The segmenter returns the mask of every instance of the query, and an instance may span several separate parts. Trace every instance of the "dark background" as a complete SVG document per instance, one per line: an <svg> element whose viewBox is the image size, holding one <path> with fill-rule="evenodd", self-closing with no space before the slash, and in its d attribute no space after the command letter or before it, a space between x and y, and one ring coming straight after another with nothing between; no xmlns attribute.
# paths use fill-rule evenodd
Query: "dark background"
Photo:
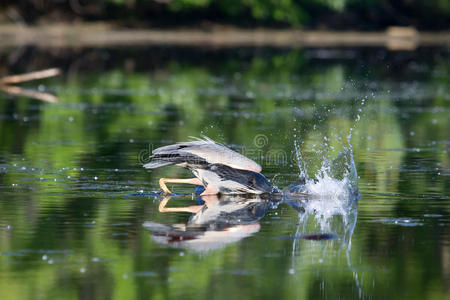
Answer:
<svg viewBox="0 0 450 300"><path fill-rule="evenodd" d="M253 0L156 0L92 0L3 0L0 5L0 23L14 23L36 24L50 22L112 21L124 26L151 27L209 26L211 23L231 25L242 27L256 27L260 26L281 28L290 27L298 27L310 29L349 30L380 30L390 26L413 26L420 30L445 30L449 28L450 12L450 1L444 0L365 0L361 1L351 0L310 0L302 1L288 0L284 1L268 0L257 1Z"/></svg>

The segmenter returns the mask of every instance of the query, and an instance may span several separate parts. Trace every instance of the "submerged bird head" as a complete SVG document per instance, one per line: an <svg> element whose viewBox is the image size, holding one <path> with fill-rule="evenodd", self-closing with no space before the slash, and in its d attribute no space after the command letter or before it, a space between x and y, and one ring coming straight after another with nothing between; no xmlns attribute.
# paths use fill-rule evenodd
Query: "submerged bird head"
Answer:
<svg viewBox="0 0 450 300"><path fill-rule="evenodd" d="M273 187L272 186L269 182L262 174L256 172L252 174L252 187L260 191L263 191L264 193L268 193L272 192Z"/></svg>

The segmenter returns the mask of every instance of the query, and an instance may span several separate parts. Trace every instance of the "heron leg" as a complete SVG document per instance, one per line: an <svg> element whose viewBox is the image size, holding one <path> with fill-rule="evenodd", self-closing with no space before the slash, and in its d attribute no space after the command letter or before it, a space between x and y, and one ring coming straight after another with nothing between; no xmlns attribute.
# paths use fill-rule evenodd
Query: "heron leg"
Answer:
<svg viewBox="0 0 450 300"><path fill-rule="evenodd" d="M201 196L212 195L217 195L219 192L220 191L216 188L214 188L209 185L208 184L205 188L205 190L200 194Z"/></svg>
<svg viewBox="0 0 450 300"><path fill-rule="evenodd" d="M172 192L167 188L166 183L183 183L188 184L199 185L203 186L203 182L197 178L186 179L168 178L160 178L159 183L159 184L161 188L166 194L170 194Z"/></svg>

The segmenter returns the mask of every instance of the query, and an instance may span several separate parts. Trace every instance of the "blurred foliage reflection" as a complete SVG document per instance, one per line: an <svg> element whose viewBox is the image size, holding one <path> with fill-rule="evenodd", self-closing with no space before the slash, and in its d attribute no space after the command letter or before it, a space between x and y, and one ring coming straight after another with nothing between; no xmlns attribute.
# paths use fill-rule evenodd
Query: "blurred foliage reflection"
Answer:
<svg viewBox="0 0 450 300"><path fill-rule="evenodd" d="M30 87L55 93L61 101L56 104L45 104L32 100L0 95L0 299L140 298L225 298L234 297L288 298L351 297L445 299L450 279L448 185L449 155L449 66L448 52L441 49L421 49L414 53L390 53L376 49L345 50L321 49L278 51L269 49L212 51L201 54L201 60L188 49L178 49L168 59L157 49L109 49L107 63L100 67L73 69L74 53L58 60L68 76L29 84ZM272 207L259 219L260 228L244 239L205 253L165 246L155 242L144 222L170 225L187 223L189 213L162 215L157 211L158 197L139 195L140 191L156 191L158 177L190 176L188 172L175 167L147 172L141 166L152 148L204 134L261 162L265 175L282 189L298 177L294 141L299 141L303 157L310 165L312 174L318 167L318 151L325 146L329 156L337 155L353 127L351 140L356 162L361 200L344 208L342 213L326 217L327 226L304 204L297 206L284 203ZM339 237L323 241L291 238L299 228L305 233L330 232ZM263 155L269 151L282 151L289 158L283 163L265 160ZM253 144L258 133L267 136L267 143L261 146ZM190 197L181 197L178 206L194 205ZM179 191L190 192L188 187L176 187ZM140 61L129 63L130 56Z"/></svg>

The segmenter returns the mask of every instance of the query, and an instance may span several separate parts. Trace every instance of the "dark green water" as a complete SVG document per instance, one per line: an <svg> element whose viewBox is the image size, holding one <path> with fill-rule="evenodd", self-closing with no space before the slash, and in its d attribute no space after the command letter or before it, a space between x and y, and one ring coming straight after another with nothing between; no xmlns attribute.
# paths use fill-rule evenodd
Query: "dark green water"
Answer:
<svg viewBox="0 0 450 300"><path fill-rule="evenodd" d="M450 282L450 174L449 147L450 143L449 50L445 48L421 48L412 52L389 52L383 49L314 49L292 50L254 49L204 50L185 48L121 48L104 50L82 49L25 50L0 54L0 59L12 74L56 65L65 71L62 77L22 85L57 95L60 100L56 105L0 94L0 299L146 299L150 298L233 299L261 298L274 299L362 298L419 299L448 299ZM149 171L141 167L151 149L204 134L260 162L267 177L282 190L299 177L295 142L311 176L319 169L323 157L335 157L347 145L347 136L353 127L351 142L359 192L358 198L321 197L281 199L204 199L208 206L194 216L187 212L160 212L158 208L163 198L154 195L160 177L191 177L187 171L173 166ZM166 207L202 206L202 201L188 195L172 197ZM192 186L172 185L176 192L192 193ZM328 191L338 190L326 184Z"/></svg>

